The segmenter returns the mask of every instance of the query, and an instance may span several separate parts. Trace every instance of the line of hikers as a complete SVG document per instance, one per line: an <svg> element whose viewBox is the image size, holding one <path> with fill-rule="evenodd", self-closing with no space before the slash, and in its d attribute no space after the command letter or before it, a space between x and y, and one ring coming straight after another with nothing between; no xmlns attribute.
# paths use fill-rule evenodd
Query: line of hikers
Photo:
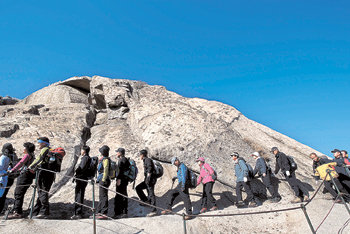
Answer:
<svg viewBox="0 0 350 234"><path fill-rule="evenodd" d="M15 200L12 214L7 218L12 219L23 217L23 201L26 192L37 175L38 196L33 212L34 218L46 218L50 215L49 204L49 192L55 179L55 174L49 171L60 172L62 162L65 152L63 148L50 149L50 140L46 137L39 137L38 142L40 153L36 158L34 154L35 144L28 142L24 143L23 158L19 161L12 145L8 143L3 146L0 161L0 214L3 210L7 194L16 177L18 177L14 195ZM83 218L83 211L82 207L87 181L96 177L96 181L99 185L99 202L97 208L97 219L107 219L108 205L108 189L114 178L116 182L116 195L114 201L114 220L127 217L128 210L127 187L129 183L135 183L138 172L135 161L125 157L125 148L116 149L116 161L112 160L109 147L105 145L99 148L100 157L90 157L90 150L89 146L83 146L77 164L74 175L75 189L75 203L74 214L70 219L78 219ZM278 174L280 170L294 192L296 198L291 201L293 203L309 201L309 193L301 181L297 180L296 175L297 165L293 158L279 151L278 147L272 147L271 151L277 159L274 174L269 164L257 151L250 155L256 160L254 169L235 151L229 156L233 159L236 179L236 185L237 207L256 207L261 204L252 191L251 181L255 178L261 178L271 196L267 199L275 203L279 202L281 198L277 187L272 185L272 176ZM185 219L190 219L192 214L192 206L188 190L203 184L200 213L217 210L218 207L212 193L217 176L215 171L201 156L196 161L200 169L199 177L175 156L171 160L171 164L177 167L177 176L172 179L173 183L178 180L177 186L170 191L166 209L161 214L170 214L175 199L179 196L183 200L186 210ZM344 194L346 201L350 201L350 172L346 167L349 163L347 151L333 150L335 159L331 160L326 157L319 157L314 153L310 154L316 179L325 179L325 189L340 203L338 194L334 186L333 181ZM138 155L143 162L144 170L144 180L136 186L136 191L141 201L154 206L149 216L157 215L155 189L157 181L163 174L163 167L159 162L149 158L147 150L141 150ZM243 202L242 192L243 188L248 195ZM327 176L330 171L334 180ZM147 190L147 197L143 191Z"/></svg>

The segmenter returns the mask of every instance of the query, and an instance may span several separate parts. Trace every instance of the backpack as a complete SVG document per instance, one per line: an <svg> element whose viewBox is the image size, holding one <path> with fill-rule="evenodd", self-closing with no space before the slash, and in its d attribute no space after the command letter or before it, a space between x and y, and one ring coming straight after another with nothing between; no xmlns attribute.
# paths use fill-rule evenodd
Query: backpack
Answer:
<svg viewBox="0 0 350 234"><path fill-rule="evenodd" d="M189 188L193 189L197 187L197 176L192 170L188 169L187 184Z"/></svg>
<svg viewBox="0 0 350 234"><path fill-rule="evenodd" d="M118 164L114 161L110 160L109 173L110 180L111 179L115 179L119 174L119 168Z"/></svg>
<svg viewBox="0 0 350 234"><path fill-rule="evenodd" d="M129 164L130 164L129 169L130 170L125 171L124 175L128 178L130 183L134 182L136 179L138 173L138 169L134 160L130 158L128 158Z"/></svg>
<svg viewBox="0 0 350 234"><path fill-rule="evenodd" d="M252 179L253 177L254 179L254 171L251 165L247 163L246 164L246 165L248 169L248 177Z"/></svg>
<svg viewBox="0 0 350 234"><path fill-rule="evenodd" d="M349 158L344 158L344 162L346 165L350 165L350 161Z"/></svg>
<svg viewBox="0 0 350 234"><path fill-rule="evenodd" d="M292 172L293 171L297 170L297 165L293 157L291 156L287 156L287 158L291 167Z"/></svg>
<svg viewBox="0 0 350 234"><path fill-rule="evenodd" d="M60 147L55 149L50 149L50 150L47 156L48 156L48 164L47 169L52 171L59 172L61 171L61 167L62 161L64 157L66 154L64 149Z"/></svg>
<svg viewBox="0 0 350 234"><path fill-rule="evenodd" d="M217 174L216 170L209 165L210 168L214 171L212 175L211 176L214 181L218 180L217 179ZM205 168L204 167L205 171L207 171L208 174L210 172Z"/></svg>
<svg viewBox="0 0 350 234"><path fill-rule="evenodd" d="M156 178L159 178L163 176L164 172L163 166L161 165L159 161L153 160L152 159L154 166L155 170L155 174Z"/></svg>
<svg viewBox="0 0 350 234"><path fill-rule="evenodd" d="M96 157L90 157L90 161L87 169L87 178L90 179L94 178L96 174L98 165L98 157L94 156Z"/></svg>

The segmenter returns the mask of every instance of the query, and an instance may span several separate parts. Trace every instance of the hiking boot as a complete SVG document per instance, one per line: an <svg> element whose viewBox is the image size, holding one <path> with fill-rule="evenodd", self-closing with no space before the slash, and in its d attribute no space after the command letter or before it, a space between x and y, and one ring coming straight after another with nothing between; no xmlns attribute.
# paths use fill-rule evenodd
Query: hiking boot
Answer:
<svg viewBox="0 0 350 234"><path fill-rule="evenodd" d="M98 215L97 214L96 219L101 220L108 220L108 217L104 215Z"/></svg>
<svg viewBox="0 0 350 234"><path fill-rule="evenodd" d="M147 217L153 217L157 215L157 211L153 211L148 214L147 213Z"/></svg>
<svg viewBox="0 0 350 234"><path fill-rule="evenodd" d="M14 212L14 213L9 215L8 218L9 219L19 219L23 217L22 215L17 213L18 212Z"/></svg>
<svg viewBox="0 0 350 234"><path fill-rule="evenodd" d="M72 217L69 219L73 220L82 219L82 215L79 214L77 215L70 216Z"/></svg>
<svg viewBox="0 0 350 234"><path fill-rule="evenodd" d="M207 212L207 208L203 208L200 210L200 214Z"/></svg>
<svg viewBox="0 0 350 234"><path fill-rule="evenodd" d="M210 210L210 211L214 211L218 210L218 207L217 206L213 206Z"/></svg>
<svg viewBox="0 0 350 234"><path fill-rule="evenodd" d="M171 213L171 210L169 209L165 210L164 209L161 213L161 215L166 215Z"/></svg>
<svg viewBox="0 0 350 234"><path fill-rule="evenodd" d="M300 197L296 197L290 202L293 203L298 203L302 202L302 201Z"/></svg>
<svg viewBox="0 0 350 234"><path fill-rule="evenodd" d="M241 207L245 206L245 203L242 201L238 201L236 204L237 207Z"/></svg>
<svg viewBox="0 0 350 234"><path fill-rule="evenodd" d="M249 203L248 207L253 208L258 206L256 202L253 201Z"/></svg>
<svg viewBox="0 0 350 234"><path fill-rule="evenodd" d="M308 196L304 196L303 201L305 202L309 201L309 197Z"/></svg>
<svg viewBox="0 0 350 234"><path fill-rule="evenodd" d="M39 214L35 216L34 215L33 219L47 219L48 217L48 215L44 214Z"/></svg>

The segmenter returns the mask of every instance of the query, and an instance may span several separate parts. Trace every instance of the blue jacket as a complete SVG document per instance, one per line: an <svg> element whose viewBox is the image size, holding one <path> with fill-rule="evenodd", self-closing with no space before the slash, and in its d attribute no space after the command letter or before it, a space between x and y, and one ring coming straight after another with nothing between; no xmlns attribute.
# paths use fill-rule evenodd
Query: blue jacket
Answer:
<svg viewBox="0 0 350 234"><path fill-rule="evenodd" d="M256 163L253 174L255 176L258 172L258 176L259 174L260 176L264 174L264 173L267 174L267 168L265 160L263 158L259 157L256 161Z"/></svg>
<svg viewBox="0 0 350 234"><path fill-rule="evenodd" d="M4 155L3 154L0 158L0 171L5 171L5 172L7 171L9 167L10 159L8 156Z"/></svg>
<svg viewBox="0 0 350 234"><path fill-rule="evenodd" d="M183 163L181 163L177 171L177 174L178 182L181 187L185 187L186 185L188 169Z"/></svg>
<svg viewBox="0 0 350 234"><path fill-rule="evenodd" d="M249 172L244 159L239 158L235 164L234 169L235 167L235 172L236 178L237 176L236 182L242 182L244 181L244 177L247 177L248 179L248 174Z"/></svg>

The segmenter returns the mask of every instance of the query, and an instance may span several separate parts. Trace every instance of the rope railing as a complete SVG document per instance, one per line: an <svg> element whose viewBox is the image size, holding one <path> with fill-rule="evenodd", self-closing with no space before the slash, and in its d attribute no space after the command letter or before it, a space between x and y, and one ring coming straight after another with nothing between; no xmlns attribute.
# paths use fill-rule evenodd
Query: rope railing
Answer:
<svg viewBox="0 0 350 234"><path fill-rule="evenodd" d="M330 210L316 229L314 230L310 220L306 212L306 206L310 204L319 192L321 188L325 181L325 179L323 179L321 184L320 184L311 198L304 204L300 206L296 206L280 209L268 210L248 212L239 213L219 214L211 214L213 215L208 214L190 215L186 215L193 218L196 217L204 218L211 217L227 217L249 215L255 215L271 213L284 212L302 209L304 212L311 229L313 233L316 233L318 230L329 216L336 202L334 202ZM164 211L168 211L169 214L177 215L178 216L183 217L184 222L185 232L186 234L186 222L185 218L185 214L181 214L164 208L149 204L149 203L127 196L102 185L98 184L98 186L111 192L138 203L153 208ZM107 219L115 221L113 218L103 214L96 213L96 209L93 207L74 201L73 204L77 204L89 209L92 210L93 214L102 216L107 218ZM70 178L81 181L90 182L87 180L75 177L75 176L64 175L62 176ZM38 191L42 191L47 193L51 196L55 194L40 188L35 185L31 185L34 187L36 186ZM39 168L39 170L48 172L56 174L60 174L61 173L50 170L42 168ZM348 222L343 225L345 226L343 229L350 223L349 219ZM23 187L26 186L30 186L30 184L26 185L18 185ZM91 180L93 185L95 184L94 180ZM10 188L9 186L4 188ZM93 231L96 233L96 230ZM338 195L338 197L342 195Z"/></svg>

